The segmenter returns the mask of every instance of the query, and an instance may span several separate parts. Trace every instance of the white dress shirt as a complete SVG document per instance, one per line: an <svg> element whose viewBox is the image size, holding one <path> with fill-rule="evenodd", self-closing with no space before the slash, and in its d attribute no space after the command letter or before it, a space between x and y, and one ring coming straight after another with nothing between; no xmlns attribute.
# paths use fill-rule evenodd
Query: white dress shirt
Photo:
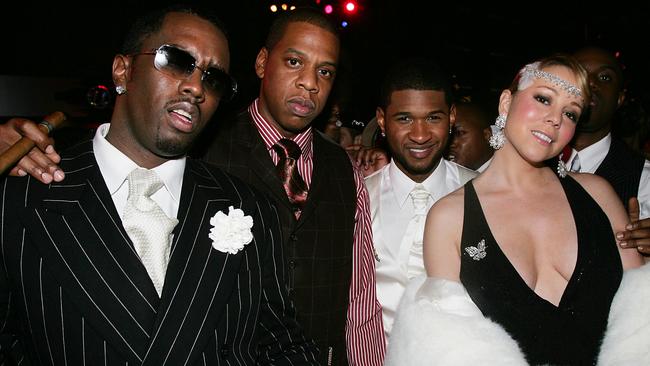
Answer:
<svg viewBox="0 0 650 366"><path fill-rule="evenodd" d="M587 173L595 173L598 168L604 160L610 149L612 138L610 133L601 140L579 151L572 149L571 155L566 164L569 168L577 155L580 162L580 172ZM640 205L640 218L643 219L650 217L650 162L646 158L641 175L639 185L637 197Z"/></svg>
<svg viewBox="0 0 650 366"><path fill-rule="evenodd" d="M392 162L366 178L366 184L369 189L372 220L373 240L378 259L376 267L377 297L382 306L384 330L387 340L390 333L398 305L407 284L410 279L407 270L408 261L411 254L404 255L403 251L409 251L410 247L403 248L402 243L406 228L414 213L413 200L409 198L409 194L417 184L407 176ZM469 172L464 177L474 177L476 173L455 163L442 159L435 170L422 184L431 195L427 210L439 199L460 187L463 183L458 170ZM425 272L423 263L421 263L421 273Z"/></svg>
<svg viewBox="0 0 650 366"><path fill-rule="evenodd" d="M493 159L493 156L492 156L476 170L479 173L481 173L485 171L490 164Z"/></svg>
<svg viewBox="0 0 650 366"><path fill-rule="evenodd" d="M105 139L111 125L107 123L99 126L93 138L93 147L96 161L120 217L122 217L128 195L128 184L127 177L132 170L139 168L136 163ZM152 169L156 172L163 182L165 186L150 196L163 210L168 217L177 218L186 157L177 159L172 159Z"/></svg>

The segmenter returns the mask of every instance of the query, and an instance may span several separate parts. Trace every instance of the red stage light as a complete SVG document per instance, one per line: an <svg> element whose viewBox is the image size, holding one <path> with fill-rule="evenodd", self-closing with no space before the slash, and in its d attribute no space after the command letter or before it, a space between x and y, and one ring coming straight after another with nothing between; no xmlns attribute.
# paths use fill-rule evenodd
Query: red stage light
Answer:
<svg viewBox="0 0 650 366"><path fill-rule="evenodd" d="M344 4L344 8L345 12L349 13L353 13L356 12L357 8L357 6L356 2L352 1L346 1Z"/></svg>

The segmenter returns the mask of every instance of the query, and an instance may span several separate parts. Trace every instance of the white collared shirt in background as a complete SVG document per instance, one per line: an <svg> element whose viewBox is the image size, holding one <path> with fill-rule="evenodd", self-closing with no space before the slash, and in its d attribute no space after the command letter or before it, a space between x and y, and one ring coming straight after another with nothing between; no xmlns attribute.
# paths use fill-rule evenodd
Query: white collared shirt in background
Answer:
<svg viewBox="0 0 650 366"><path fill-rule="evenodd" d="M579 151L572 149L571 155L566 164L567 166L571 165L576 156L579 156L580 166L580 172L585 173L590 173L594 174L604 160L608 153L611 145L612 138L610 133L599 141ZM644 165L641 175L639 185L637 197L640 207L640 218L643 219L650 217L650 161L646 159Z"/></svg>

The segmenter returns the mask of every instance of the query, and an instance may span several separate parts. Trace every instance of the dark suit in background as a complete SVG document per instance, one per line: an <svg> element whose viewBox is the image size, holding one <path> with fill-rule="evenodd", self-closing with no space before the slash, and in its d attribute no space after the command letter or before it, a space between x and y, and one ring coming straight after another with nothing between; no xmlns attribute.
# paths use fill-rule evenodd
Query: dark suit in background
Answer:
<svg viewBox="0 0 650 366"><path fill-rule="evenodd" d="M618 138L612 137L610 148L605 158L594 173L604 178L611 184L622 201L625 207L628 208L630 197L637 197L639 190L639 185L645 162L645 158L641 155L634 151L624 142Z"/></svg>
<svg viewBox="0 0 650 366"><path fill-rule="evenodd" d="M30 178L5 178L0 186L1 219L0 242L2 270L0 274L0 351L6 364L83 365L135 365L310 364L315 352L312 344L306 342L295 321L293 306L286 297L284 271L277 213L268 200L254 193L247 185L209 165L187 159L171 255L160 299L124 228L94 158L92 143L88 140L65 153L61 166L67 175L64 182L45 185ZM220 211L228 213L228 206L240 208L254 219L252 242L234 256L215 250L209 237L210 218Z"/></svg>
<svg viewBox="0 0 650 366"><path fill-rule="evenodd" d="M272 160L249 112L245 109L232 120L219 122L219 129L204 159L218 166L271 196L277 203L282 228L285 258L288 268L289 292L296 305L299 323L304 327L306 335L316 341L321 350L320 362L326 365L329 352L333 355L332 365L347 364L345 352L345 327L352 267L352 257L356 192L351 162L345 151L315 131L313 136L314 154L314 166L312 182L306 203L299 220L295 219L293 208L287 197Z"/></svg>

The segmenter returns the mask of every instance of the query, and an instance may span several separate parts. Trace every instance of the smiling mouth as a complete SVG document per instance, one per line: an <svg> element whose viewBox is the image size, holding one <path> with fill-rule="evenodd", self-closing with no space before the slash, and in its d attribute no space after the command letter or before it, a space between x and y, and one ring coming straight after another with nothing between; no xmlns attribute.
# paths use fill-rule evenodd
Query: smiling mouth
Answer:
<svg viewBox="0 0 650 366"><path fill-rule="evenodd" d="M420 147L409 147L406 149L411 156L417 159L421 159L429 157L432 153L434 149L434 148L433 144L432 146Z"/></svg>
<svg viewBox="0 0 650 366"><path fill-rule="evenodd" d="M541 140L549 144L553 142L552 138L547 135L542 133L538 131L533 131L532 134Z"/></svg>

